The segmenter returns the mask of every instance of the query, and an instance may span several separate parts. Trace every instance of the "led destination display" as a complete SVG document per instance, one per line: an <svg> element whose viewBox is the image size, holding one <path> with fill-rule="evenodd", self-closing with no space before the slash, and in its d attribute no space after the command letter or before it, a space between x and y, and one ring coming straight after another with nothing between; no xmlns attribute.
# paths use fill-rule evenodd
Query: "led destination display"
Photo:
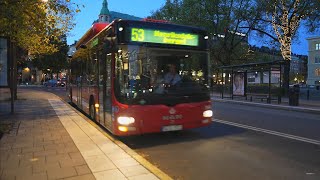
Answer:
<svg viewBox="0 0 320 180"><path fill-rule="evenodd" d="M199 42L199 35L188 33L177 32L171 31L165 31L153 29L133 28L131 28L131 41L136 42L147 42L151 43L170 44L180 45L193 46L198 46Z"/></svg>

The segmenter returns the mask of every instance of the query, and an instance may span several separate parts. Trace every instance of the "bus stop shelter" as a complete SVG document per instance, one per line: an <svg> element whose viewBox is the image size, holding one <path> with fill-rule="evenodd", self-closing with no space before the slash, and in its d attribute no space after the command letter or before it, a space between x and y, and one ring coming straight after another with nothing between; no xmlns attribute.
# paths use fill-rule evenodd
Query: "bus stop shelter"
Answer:
<svg viewBox="0 0 320 180"><path fill-rule="evenodd" d="M219 71L216 75L216 84L219 84L222 98L244 98L247 100L254 101L258 99L260 101L266 101L267 103L271 103L271 101L276 101L281 104L281 98L284 94L283 85L283 78L284 66L288 66L290 64L282 60L283 61L277 61L258 63L253 63L238 65L227 66L223 66L219 67Z"/></svg>

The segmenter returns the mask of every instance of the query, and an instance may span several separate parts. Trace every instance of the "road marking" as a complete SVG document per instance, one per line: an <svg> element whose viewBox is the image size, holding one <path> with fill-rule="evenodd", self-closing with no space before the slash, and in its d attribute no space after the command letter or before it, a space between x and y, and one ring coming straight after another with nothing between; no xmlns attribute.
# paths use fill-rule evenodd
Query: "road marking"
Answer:
<svg viewBox="0 0 320 180"><path fill-rule="evenodd" d="M312 139L302 137L288 134L283 133L275 131L259 128L251 126L240 124L232 122L222 120L218 119L214 119L213 122L217 122L234 126L251 130L265 133L270 134L287 138L296 140L313 144L320 145L320 141Z"/></svg>

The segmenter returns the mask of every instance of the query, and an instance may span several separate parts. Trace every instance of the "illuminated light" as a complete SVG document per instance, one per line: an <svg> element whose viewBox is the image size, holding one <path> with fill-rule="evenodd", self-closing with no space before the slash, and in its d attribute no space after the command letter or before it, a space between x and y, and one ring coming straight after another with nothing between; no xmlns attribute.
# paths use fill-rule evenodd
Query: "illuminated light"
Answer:
<svg viewBox="0 0 320 180"><path fill-rule="evenodd" d="M151 43L170 44L179 45L194 46L198 46L199 42L199 35L195 34L181 32L169 31L165 31L154 29L133 28L131 28L131 38L130 40L134 42L147 42Z"/></svg>
<svg viewBox="0 0 320 180"><path fill-rule="evenodd" d="M204 123L209 123L211 121L207 119L203 120L202 119L202 123L206 124Z"/></svg>
<svg viewBox="0 0 320 180"><path fill-rule="evenodd" d="M119 131L126 132L128 131L128 127L120 126L118 128Z"/></svg>
<svg viewBox="0 0 320 180"><path fill-rule="evenodd" d="M123 27L119 27L119 30L120 32L123 31Z"/></svg>
<svg viewBox="0 0 320 180"><path fill-rule="evenodd" d="M128 125L134 123L135 121L136 120L132 117L127 117L121 116L117 118L117 122L120 124L124 125Z"/></svg>
<svg viewBox="0 0 320 180"><path fill-rule="evenodd" d="M190 55L185 55L186 58L190 57L188 56Z"/></svg>
<svg viewBox="0 0 320 180"><path fill-rule="evenodd" d="M213 75L213 77L216 77L216 75Z"/></svg>
<svg viewBox="0 0 320 180"><path fill-rule="evenodd" d="M133 127L120 126L119 125L118 130L124 132L132 131L136 131L136 129L137 128Z"/></svg>
<svg viewBox="0 0 320 180"><path fill-rule="evenodd" d="M25 70L23 71L30 72L30 68L27 67L23 69Z"/></svg>
<svg viewBox="0 0 320 180"><path fill-rule="evenodd" d="M206 39L210 38L208 36L204 36L204 39L208 40Z"/></svg>
<svg viewBox="0 0 320 180"><path fill-rule="evenodd" d="M37 158L33 158L29 160L32 162L34 162L40 160Z"/></svg>
<svg viewBox="0 0 320 180"><path fill-rule="evenodd" d="M118 53L121 53L123 51L120 49L119 48Z"/></svg>
<svg viewBox="0 0 320 180"><path fill-rule="evenodd" d="M99 104L95 104L95 107L98 108L99 108Z"/></svg>
<svg viewBox="0 0 320 180"><path fill-rule="evenodd" d="M213 114L212 110L207 110L203 112L203 117L207 117L208 118L213 116Z"/></svg>
<svg viewBox="0 0 320 180"><path fill-rule="evenodd" d="M124 70L128 70L128 63L123 63L123 68Z"/></svg>
<svg viewBox="0 0 320 180"><path fill-rule="evenodd" d="M111 53L108 53L107 56L111 56Z"/></svg>

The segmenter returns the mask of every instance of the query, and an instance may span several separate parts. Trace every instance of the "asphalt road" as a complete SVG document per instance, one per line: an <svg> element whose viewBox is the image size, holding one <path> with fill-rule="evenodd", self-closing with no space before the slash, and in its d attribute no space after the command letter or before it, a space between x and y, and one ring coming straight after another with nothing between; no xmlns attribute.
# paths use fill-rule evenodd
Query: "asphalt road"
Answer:
<svg viewBox="0 0 320 180"><path fill-rule="evenodd" d="M320 179L320 145L303 142L285 137L287 135L294 135L300 137L304 137L316 140L320 140L320 120L319 115L257 107L216 102L214 105L214 112L215 118L225 121L252 126L274 131L285 133L284 137L237 127L228 125L223 123L213 122L211 126L178 133L156 134L125 138L121 140L142 155L151 162L175 179L216 179L220 180L243 179L295 179L299 180L304 179Z"/></svg>
<svg viewBox="0 0 320 180"><path fill-rule="evenodd" d="M230 125L223 123L214 122L208 127L180 132L174 132L136 136L132 137L120 138L123 142L148 160L170 176L176 179L206 179L229 180L271 179L306 180L316 180L320 179L320 145L304 142L298 140L287 138L291 135L303 138L307 138L318 142L320 139L320 121L319 114L312 114L250 106L215 102L213 108L215 118L226 122L230 122L249 126L284 133L284 136L273 135L265 132L255 131ZM66 92L55 89L44 89L65 98Z"/></svg>

